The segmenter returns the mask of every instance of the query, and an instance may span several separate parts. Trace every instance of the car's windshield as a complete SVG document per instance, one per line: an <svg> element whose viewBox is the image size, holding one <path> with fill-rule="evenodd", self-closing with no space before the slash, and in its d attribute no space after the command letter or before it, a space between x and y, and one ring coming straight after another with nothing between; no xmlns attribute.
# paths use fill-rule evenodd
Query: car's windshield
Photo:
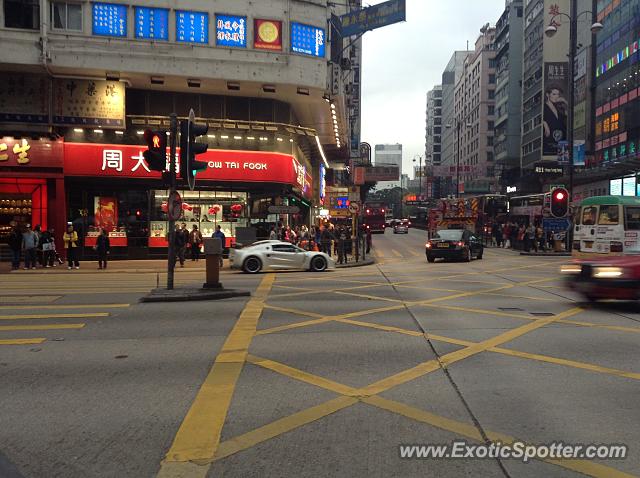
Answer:
<svg viewBox="0 0 640 478"><path fill-rule="evenodd" d="M440 230L434 235L434 239L453 240L460 240L462 237L463 231L461 230Z"/></svg>

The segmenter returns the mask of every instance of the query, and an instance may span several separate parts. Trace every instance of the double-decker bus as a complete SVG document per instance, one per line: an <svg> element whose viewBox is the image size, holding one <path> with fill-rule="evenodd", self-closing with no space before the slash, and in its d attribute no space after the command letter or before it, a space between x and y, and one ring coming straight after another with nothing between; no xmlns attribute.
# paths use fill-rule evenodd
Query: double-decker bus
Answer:
<svg viewBox="0 0 640 478"><path fill-rule="evenodd" d="M541 221L545 215L545 208L548 209L550 202L550 193L535 194L522 196L516 196L509 198L509 218L516 223L526 225L531 224L535 224Z"/></svg>
<svg viewBox="0 0 640 478"><path fill-rule="evenodd" d="M366 202L362 209L362 225L373 233L385 233L386 221L385 219L387 210L389 209L386 204L379 202Z"/></svg>

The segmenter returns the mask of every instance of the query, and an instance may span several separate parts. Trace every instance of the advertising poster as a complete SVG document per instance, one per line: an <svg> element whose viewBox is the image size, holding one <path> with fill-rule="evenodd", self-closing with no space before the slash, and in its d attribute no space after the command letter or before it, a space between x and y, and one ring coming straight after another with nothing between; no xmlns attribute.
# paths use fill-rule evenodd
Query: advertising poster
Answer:
<svg viewBox="0 0 640 478"><path fill-rule="evenodd" d="M176 41L181 42L208 44L209 39L208 34L209 20L208 13L204 12L200 12L176 10Z"/></svg>
<svg viewBox="0 0 640 478"><path fill-rule="evenodd" d="M242 16L237 16L216 14L216 44L222 46L246 48L247 44L246 35L246 17Z"/></svg>
<svg viewBox="0 0 640 478"><path fill-rule="evenodd" d="M282 51L282 21L272 20L254 19L254 48L259 49L277 51Z"/></svg>
<svg viewBox="0 0 640 478"><path fill-rule="evenodd" d="M568 60L570 25L566 16L570 11L570 0L544 0L544 11L543 30L548 25L553 25L558 31L551 37L544 35L543 40L543 96L542 100L543 132L543 150L542 155L544 160L556 161L558 154L558 141L567 141L568 87Z"/></svg>
<svg viewBox="0 0 640 478"><path fill-rule="evenodd" d="M291 50L296 53L300 53L318 57L325 57L325 32L323 28L292 22L291 25Z"/></svg>
<svg viewBox="0 0 640 478"><path fill-rule="evenodd" d="M118 215L116 198L110 197L99 196L94 198L94 225L98 228L105 229L108 233L113 231L117 224Z"/></svg>
<svg viewBox="0 0 640 478"><path fill-rule="evenodd" d="M159 40L168 40L168 32L169 10L161 8L135 7L135 36L140 39Z"/></svg>
<svg viewBox="0 0 640 478"><path fill-rule="evenodd" d="M104 3L97 2L92 4L92 17L93 34L102 36L127 37L127 5Z"/></svg>
<svg viewBox="0 0 640 478"><path fill-rule="evenodd" d="M49 102L50 80L44 75L26 73L2 72L0 76L0 121L4 122L33 123L47 123L49 114Z"/></svg>
<svg viewBox="0 0 640 478"><path fill-rule="evenodd" d="M122 128L125 123L125 84L118 81L70 79L56 78L54 82L53 120L56 125L98 126L106 128Z"/></svg>

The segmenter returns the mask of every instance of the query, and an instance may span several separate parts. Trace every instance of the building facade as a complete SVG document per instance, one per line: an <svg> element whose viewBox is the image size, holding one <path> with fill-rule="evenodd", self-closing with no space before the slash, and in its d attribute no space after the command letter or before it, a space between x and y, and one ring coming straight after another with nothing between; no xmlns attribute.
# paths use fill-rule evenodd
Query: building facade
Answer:
<svg viewBox="0 0 640 478"><path fill-rule="evenodd" d="M494 41L495 29L487 24L483 27L475 45L475 51L466 58L461 77L455 88L455 120L452 126L455 136L454 148L456 159L457 174L455 180L459 193L488 193L496 190L494 151L493 147L494 135L496 75Z"/></svg>
<svg viewBox="0 0 640 478"><path fill-rule="evenodd" d="M496 84L495 95L495 132L494 136L495 174L499 182L498 191L504 192L509 185L520 176L521 107L522 90L521 86L522 72L523 6L522 0L506 0L505 10L496 24L495 45Z"/></svg>
<svg viewBox="0 0 640 478"><path fill-rule="evenodd" d="M427 93L426 110L426 123L425 146L425 164L441 165L442 113L442 85L437 85Z"/></svg>
<svg viewBox="0 0 640 478"><path fill-rule="evenodd" d="M440 167L434 162L434 197L443 197L451 194L455 194L455 187L450 172L450 168L455 166L455 154L454 150L455 136L454 130L452 126L455 122L455 88L462 75L465 59L472 51L455 51L444 70L442 76L442 106L441 119L442 123L441 134L441 146Z"/></svg>
<svg viewBox="0 0 640 478"><path fill-rule="evenodd" d="M375 146L374 166L380 167L389 166L398 166L401 175L402 173L402 144L380 144ZM397 181L383 181L377 182L376 187L377 190L390 189L401 186L400 176Z"/></svg>
<svg viewBox="0 0 640 478"><path fill-rule="evenodd" d="M59 236L69 221L80 231L85 253L100 228L109 229L115 256L146 257L166 252L166 191L157 172L150 171L142 156L144 129L167 130L171 112L184 119L193 108L198 122L208 123L206 170L199 173L196 191L182 191L185 204L182 220L208 234L218 224L232 241L237 228L257 222L313 222L328 165L344 164L350 149L350 124L359 124L359 113L347 101L347 91L359 97L360 72L341 59L346 42L332 33L326 18L346 13L346 6L329 6L323 1L274 0L256 3L246 0L207 1L191 0L177 4L169 0L159 0L151 7L145 2L2 1L0 16L2 99L0 103L0 150L7 148L7 159L0 153L0 242L13 223L55 226ZM269 205L299 205L300 215L281 217L268 213Z"/></svg>

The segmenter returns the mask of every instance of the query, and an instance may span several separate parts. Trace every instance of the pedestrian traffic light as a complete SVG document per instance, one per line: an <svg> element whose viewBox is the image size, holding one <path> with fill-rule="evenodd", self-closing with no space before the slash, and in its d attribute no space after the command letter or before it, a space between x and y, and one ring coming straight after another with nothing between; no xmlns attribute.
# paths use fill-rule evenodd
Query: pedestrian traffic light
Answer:
<svg viewBox="0 0 640 478"><path fill-rule="evenodd" d="M551 203L550 212L553 217L561 218L566 217L569 209L569 196L568 191L564 188L554 188L551 194Z"/></svg>
<svg viewBox="0 0 640 478"><path fill-rule="evenodd" d="M162 131L154 131L147 129L144 133L144 137L147 144L148 150L144 151L143 155L148 165L150 170L158 171L162 172L165 171L167 162L166 154L167 140L166 132Z"/></svg>
<svg viewBox="0 0 640 478"><path fill-rule="evenodd" d="M196 137L206 134L208 130L208 125L197 123L193 120L193 113L191 112L188 120L184 120L180 122L180 174L183 180L187 180L190 189L193 190L195 186L195 177L197 172L207 168L207 162L199 161L196 160L196 155L201 154L207 151L209 145L202 143L195 142Z"/></svg>

